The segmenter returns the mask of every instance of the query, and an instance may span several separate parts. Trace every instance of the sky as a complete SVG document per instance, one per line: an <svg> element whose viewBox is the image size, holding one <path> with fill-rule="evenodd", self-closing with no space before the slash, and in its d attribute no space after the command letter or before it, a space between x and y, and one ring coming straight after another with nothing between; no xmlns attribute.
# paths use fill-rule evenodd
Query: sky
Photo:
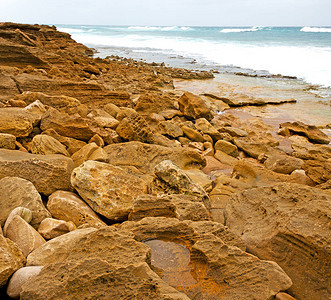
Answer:
<svg viewBox="0 0 331 300"><path fill-rule="evenodd" d="M53 0L0 0L0 22L8 21L12 22L37 24L73 24L96 25L125 25L194 26L331 26L331 0L162 0Z"/></svg>

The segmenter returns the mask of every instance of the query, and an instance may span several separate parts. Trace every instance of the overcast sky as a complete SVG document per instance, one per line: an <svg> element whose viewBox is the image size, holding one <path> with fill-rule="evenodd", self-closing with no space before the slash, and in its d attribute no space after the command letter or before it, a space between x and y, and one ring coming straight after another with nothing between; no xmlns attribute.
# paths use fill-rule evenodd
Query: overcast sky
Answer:
<svg viewBox="0 0 331 300"><path fill-rule="evenodd" d="M60 0L0 0L0 22L8 21L24 23L107 25L168 25L229 26L331 26L331 0L161 0Z"/></svg>

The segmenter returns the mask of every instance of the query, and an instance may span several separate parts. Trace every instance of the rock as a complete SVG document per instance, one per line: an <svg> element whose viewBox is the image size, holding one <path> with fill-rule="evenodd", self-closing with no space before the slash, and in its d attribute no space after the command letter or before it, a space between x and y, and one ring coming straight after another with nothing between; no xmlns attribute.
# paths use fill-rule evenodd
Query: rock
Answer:
<svg viewBox="0 0 331 300"><path fill-rule="evenodd" d="M106 226L89 206L75 194L71 192L63 191L57 191L48 197L47 208L55 218L69 222L72 221L77 227L84 224L87 224L93 227L97 227Z"/></svg>
<svg viewBox="0 0 331 300"><path fill-rule="evenodd" d="M94 134L90 128L87 121L81 117L77 115L69 115L65 113L61 113L54 109L49 109L43 116L41 120L40 128L44 131L49 129L53 129L59 134L64 136L73 138L84 141L88 141Z"/></svg>
<svg viewBox="0 0 331 300"><path fill-rule="evenodd" d="M202 170L196 169L193 169L189 170L184 170L184 171L190 178L195 184L197 184L203 188L206 192L210 192L212 188L213 182L213 181L209 175L205 174Z"/></svg>
<svg viewBox="0 0 331 300"><path fill-rule="evenodd" d="M225 153L225 152L218 150L217 150L214 155L215 158L222 163L231 166L235 166L238 162L239 160L236 158Z"/></svg>
<svg viewBox="0 0 331 300"><path fill-rule="evenodd" d="M248 133L246 131L239 128L228 126L224 126L219 129L220 132L227 133L234 137L244 137L248 136Z"/></svg>
<svg viewBox="0 0 331 300"><path fill-rule="evenodd" d="M204 118L201 118L196 120L195 125L196 129L212 137L213 140L216 141L220 139L221 139L221 133Z"/></svg>
<svg viewBox="0 0 331 300"><path fill-rule="evenodd" d="M91 119L100 127L105 127L114 129L118 126L119 122L119 121L109 114L103 110L99 109L95 109L86 116Z"/></svg>
<svg viewBox="0 0 331 300"><path fill-rule="evenodd" d="M205 158L196 151L192 149L176 147L177 148L172 148L156 145L151 145L138 142L131 142L127 143L123 143L106 146L104 149L108 155L110 163L117 166L133 166L145 173L153 173L156 165L162 161L167 159L172 161L182 169L198 168L202 168L205 166L206 162Z"/></svg>
<svg viewBox="0 0 331 300"><path fill-rule="evenodd" d="M318 184L321 184L326 182L331 179L331 160L326 161L310 160L306 160L303 165L302 167L305 171L308 177L314 182Z"/></svg>
<svg viewBox="0 0 331 300"><path fill-rule="evenodd" d="M45 195L49 195L57 190L72 190L70 182L70 176L74 167L72 159L57 154L47 155L39 155L26 153L14 150L4 150L0 149L0 178L7 176L11 176L13 177L18 176L30 181L36 188L38 192Z"/></svg>
<svg viewBox="0 0 331 300"><path fill-rule="evenodd" d="M265 143L261 142L257 143L247 138L245 139L235 139L235 143L238 148L243 151L250 156L257 159L261 154L264 154L272 151L272 148L268 145Z"/></svg>
<svg viewBox="0 0 331 300"><path fill-rule="evenodd" d="M326 224L330 223L331 203L330 194L319 189L290 183L281 183L268 187L264 187L247 190L236 194L229 200L225 210L226 225L236 233L240 235L247 244L249 251L263 259L272 260L278 263L293 280L293 286L290 290L291 294L300 299L328 299L328 280L324 275L330 273L329 261L331 256L330 247L330 234Z"/></svg>
<svg viewBox="0 0 331 300"><path fill-rule="evenodd" d="M131 175L121 168L112 165L94 161L87 161L73 171L71 179L72 184L79 194L89 205L93 210L111 220L116 221L126 219L132 207L134 199L140 195L148 193L148 187L146 182L136 175Z"/></svg>
<svg viewBox="0 0 331 300"><path fill-rule="evenodd" d="M113 103L109 103L103 107L103 110L109 114L113 117L116 118L117 114L120 112L120 108L114 104Z"/></svg>
<svg viewBox="0 0 331 300"><path fill-rule="evenodd" d="M208 203L209 199L204 189L199 185L194 183L190 177L182 170L171 161L169 160L164 160L156 166L154 172L158 179L155 180L154 183L156 186L161 188L164 192L172 194L181 194L192 195L200 197L205 200L208 208Z"/></svg>
<svg viewBox="0 0 331 300"><path fill-rule="evenodd" d="M20 299L20 294L22 290L22 285L32 279L39 274L41 270L44 267L40 266L32 266L28 267L25 267L21 268L15 272L9 281L7 289L7 295L11 298L16 299Z"/></svg>
<svg viewBox="0 0 331 300"><path fill-rule="evenodd" d="M3 230L3 233L6 237L7 232L7 228L13 218L17 215L21 217L22 219L28 223L30 223L33 215L31 210L23 207L17 207L11 211L6 220Z"/></svg>
<svg viewBox="0 0 331 300"><path fill-rule="evenodd" d="M191 220L193 221L210 220L209 213L205 206L202 202L199 202L199 198L194 196L184 195L164 195L160 196L146 195L138 197L136 201L134 202L132 210L129 215L129 220L137 221L142 219L146 217L158 217L177 218L180 220Z"/></svg>
<svg viewBox="0 0 331 300"><path fill-rule="evenodd" d="M244 252L244 246L239 237L235 235L226 227L217 223L205 221L196 222L188 221L182 221L172 218L160 218L145 218L137 222L128 221L120 225L120 229L132 232L138 241L145 241L151 247L152 255L152 265L162 279L192 299L197 295L204 299L270 299L280 291L288 289L292 283L290 279L275 262L263 261L252 255ZM186 274L197 274L193 279Z"/></svg>
<svg viewBox="0 0 331 300"><path fill-rule="evenodd" d="M291 133L303 135L307 137L311 142L323 144L329 144L330 142L330 138L314 125L307 125L301 122L288 122L280 124L281 129L282 128L287 128L290 132Z"/></svg>
<svg viewBox="0 0 331 300"><path fill-rule="evenodd" d="M214 148L216 152L218 150L219 150L229 155L234 157L238 157L239 154L238 149L236 146L229 142L222 140L218 140L215 144Z"/></svg>
<svg viewBox="0 0 331 300"><path fill-rule="evenodd" d="M186 126L182 126L182 128L181 128L186 136L191 140L197 142L205 142L205 140L201 134L196 130L193 129Z"/></svg>
<svg viewBox="0 0 331 300"><path fill-rule="evenodd" d="M294 298L288 294L284 293L285 292L281 292L277 294L275 298L277 300L295 300L295 298Z"/></svg>
<svg viewBox="0 0 331 300"><path fill-rule="evenodd" d="M153 134L146 121L143 117L136 113L131 113L130 115L121 120L121 121L118 126L117 125L116 131L120 137L126 140L131 141L138 141L146 143L153 143L154 139Z"/></svg>
<svg viewBox="0 0 331 300"><path fill-rule="evenodd" d="M96 160L104 162L108 162L108 157L107 155L102 148L98 147L95 143L89 143L76 152L72 155L72 158L74 162L74 166L77 167L83 163L88 160ZM97 153L95 152L98 151Z"/></svg>
<svg viewBox="0 0 331 300"><path fill-rule="evenodd" d="M285 174L289 174L293 172L294 170L301 169L304 163L302 160L288 155L282 154L284 155L278 154L280 155L274 155L270 154L272 155L266 155L268 156L264 163L267 169L268 169L275 172Z"/></svg>
<svg viewBox="0 0 331 300"><path fill-rule="evenodd" d="M29 135L32 131L35 123L35 119L32 114L25 111L21 108L14 108L9 107L5 108L0 108L0 132L10 134L16 137L25 137Z"/></svg>
<svg viewBox="0 0 331 300"><path fill-rule="evenodd" d="M93 143L97 144L97 146L101 147L105 147L103 146L105 145L103 139L97 134L95 134L89 141L89 143Z"/></svg>
<svg viewBox="0 0 331 300"><path fill-rule="evenodd" d="M331 156L331 145L323 145L315 144L315 145L308 142L307 139L300 136L293 136L289 138L292 142L291 148L292 146L293 150L293 151L292 155L298 158L304 159L307 160L322 160L320 161L328 160Z"/></svg>
<svg viewBox="0 0 331 300"><path fill-rule="evenodd" d="M25 262L25 258L22 252L15 243L1 235L0 236L0 289L4 286L12 274L17 270L23 266Z"/></svg>
<svg viewBox="0 0 331 300"><path fill-rule="evenodd" d="M294 173L290 175L277 173L270 170L266 169L262 166L256 163L245 160L241 160L234 166L233 173L233 177L254 187L273 185L277 182L285 182L302 184L307 185L314 185L310 178L305 175L297 173Z"/></svg>
<svg viewBox="0 0 331 300"><path fill-rule="evenodd" d="M38 232L24 220L18 215L15 215L14 217L7 221L5 225L6 229L6 237L13 241L18 246L25 256L26 256L32 251L40 246L46 242Z"/></svg>
<svg viewBox="0 0 331 300"><path fill-rule="evenodd" d="M0 133L0 148L8 149L10 150L14 150L16 147L15 143L16 141L16 137L13 135L12 134Z"/></svg>
<svg viewBox="0 0 331 300"><path fill-rule="evenodd" d="M38 100L37 100L24 107L24 111L30 112L30 113L38 115L41 117L46 111L47 110L45 106Z"/></svg>
<svg viewBox="0 0 331 300"><path fill-rule="evenodd" d="M135 110L140 113L144 114L157 113L168 110L174 110L178 108L175 104L175 101L169 97L163 94L160 95L148 93L149 94L144 94L139 97L135 104Z"/></svg>
<svg viewBox="0 0 331 300"><path fill-rule="evenodd" d="M49 240L74 230L76 229L76 226L71 222L66 222L66 221L49 218L45 218L41 223L38 229L38 231L45 239Z"/></svg>
<svg viewBox="0 0 331 300"><path fill-rule="evenodd" d="M200 97L193 94L189 92L185 92L178 100L179 108L182 113L186 116L193 119L205 118L206 120L210 120L214 117L213 116L210 110L207 106L206 104Z"/></svg>
<svg viewBox="0 0 331 300"><path fill-rule="evenodd" d="M21 295L22 300L34 299L37 300L42 300L47 298L68 300L71 299L125 299L153 299L176 300L189 300L189 298L182 293L164 283L149 267L146 262L121 266L117 264L112 264L100 258L97 257L92 259L84 259L67 263L58 263L49 265L43 268L39 275L34 278L23 285Z"/></svg>
<svg viewBox="0 0 331 300"><path fill-rule="evenodd" d="M42 220L51 216L44 206L40 195L33 184L25 179L14 177L5 177L0 180L0 225L3 226L10 213L16 208L21 207L31 210L32 214L32 221L23 217L28 223L31 221L31 225L36 228L37 228ZM19 213L22 217L22 213Z"/></svg>
<svg viewBox="0 0 331 300"><path fill-rule="evenodd" d="M60 143L59 141L52 137L45 134L40 134L42 135L37 135L32 139L31 146L31 152L35 154L40 154L44 155L49 154L61 154L65 156L70 156L65 146Z"/></svg>
<svg viewBox="0 0 331 300"><path fill-rule="evenodd" d="M175 138L177 138L183 135L183 130L179 126L175 124L171 121L161 121L160 124L160 132L165 135Z"/></svg>
<svg viewBox="0 0 331 300"><path fill-rule="evenodd" d="M86 143L82 141L68 137L65 137L60 135L53 129L49 129L45 131L42 133L50 136L54 138L67 147L67 150L71 156L73 154L76 152L86 145Z"/></svg>

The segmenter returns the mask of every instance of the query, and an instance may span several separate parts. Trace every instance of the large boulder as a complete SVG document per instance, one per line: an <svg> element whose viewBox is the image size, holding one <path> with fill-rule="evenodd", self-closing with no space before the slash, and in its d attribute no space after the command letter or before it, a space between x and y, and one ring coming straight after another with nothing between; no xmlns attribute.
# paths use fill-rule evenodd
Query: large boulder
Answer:
<svg viewBox="0 0 331 300"><path fill-rule="evenodd" d="M12 211L13 210L18 207L22 207L30 209L32 212L32 218L31 225L36 229L43 219L50 217L50 213L45 208L40 195L32 183L24 179L16 177L5 177L0 180L0 225L3 226L7 218Z"/></svg>
<svg viewBox="0 0 331 300"><path fill-rule="evenodd" d="M127 143L124 143L109 145L103 149L108 153L110 163L117 166L133 166L145 173L153 173L156 165L162 161L167 159L172 161L182 169L197 168L202 168L206 165L206 161L204 157L196 151L192 149L179 147L173 148L156 145L151 145L138 142L131 142Z"/></svg>
<svg viewBox="0 0 331 300"><path fill-rule="evenodd" d="M205 101L198 96L193 94L189 92L185 92L178 100L179 108L182 113L186 116L193 119L205 118L206 120L210 120L214 117L213 116L209 108L206 104Z"/></svg>
<svg viewBox="0 0 331 300"><path fill-rule="evenodd" d="M87 161L75 169L72 174L71 179L72 184L79 194L89 205L93 210L111 220L116 221L126 219L129 213L132 208L133 202L137 196L149 193L148 192L148 186L146 182L138 176L130 174L123 169L109 164L93 161Z"/></svg>
<svg viewBox="0 0 331 300"><path fill-rule="evenodd" d="M262 259L272 260L278 263L287 273L293 281L292 291L294 296L300 299L327 299L329 294L328 287L329 283L326 275L331 273L329 262L331 258L330 244L331 244L329 229L326 224L330 223L331 209L331 194L318 189L291 183L282 183L267 187L255 188L235 194L228 202L225 212L226 225L234 232L240 235L247 244L249 251Z"/></svg>
<svg viewBox="0 0 331 300"><path fill-rule="evenodd" d="M145 218L137 222L128 221L121 225L119 229L132 232L138 241L143 241L151 247L152 257L152 265L161 278L176 289L183 292L192 300L199 294L199 299L270 299L280 291L288 289L292 283L290 279L276 263L261 260L254 256L245 252L245 247L240 238L223 225L208 221L193 222L189 221L182 221L172 218L157 218Z"/></svg>
<svg viewBox="0 0 331 300"><path fill-rule="evenodd" d="M13 135L12 134L0 133L0 148L8 149L10 150L14 150L16 147L15 143L16 141L16 137Z"/></svg>
<svg viewBox="0 0 331 300"><path fill-rule="evenodd" d="M106 225L86 203L74 193L66 191L57 191L48 197L47 208L51 212L52 216L58 219L66 221L71 221L77 226L85 224L95 227L106 226Z"/></svg>
<svg viewBox="0 0 331 300"><path fill-rule="evenodd" d="M15 243L0 234L0 288L4 286L8 280L11 275L17 270L23 266L25 262L25 258L22 252Z"/></svg>
<svg viewBox="0 0 331 300"><path fill-rule="evenodd" d="M49 155L40 155L25 153L21 151L0 149L0 179L7 176L23 178L33 183L39 193L46 195L49 195L57 190L72 190L70 182L70 176L74 167L72 159L64 156L55 154Z"/></svg>

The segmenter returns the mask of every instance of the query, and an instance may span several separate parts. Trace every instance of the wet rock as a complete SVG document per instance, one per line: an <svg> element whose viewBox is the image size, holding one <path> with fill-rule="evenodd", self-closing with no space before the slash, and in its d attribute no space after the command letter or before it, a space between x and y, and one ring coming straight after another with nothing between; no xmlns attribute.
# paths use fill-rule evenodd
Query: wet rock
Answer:
<svg viewBox="0 0 331 300"><path fill-rule="evenodd" d="M188 92L185 92L178 100L179 108L182 113L186 116L193 119L205 118L207 120L211 120L213 117L211 112L204 101L198 96Z"/></svg>
<svg viewBox="0 0 331 300"><path fill-rule="evenodd" d="M154 139L153 134L146 121L144 118L136 113L133 113L128 116L121 120L121 121L118 126L117 125L116 131L119 135L122 138L129 141L139 141L145 143L153 143Z"/></svg>
<svg viewBox="0 0 331 300"><path fill-rule="evenodd" d="M25 256L26 256L35 249L42 245L42 244L46 242L38 232L24 220L18 215L15 215L14 217L7 221L5 225L6 229L6 237L13 241L20 249Z"/></svg>
<svg viewBox="0 0 331 300"><path fill-rule="evenodd" d="M31 225L36 228L44 218L50 217L50 213L49 213L44 206L40 195L33 184L25 179L14 177L5 177L0 180L0 224L4 225L5 222L10 213L16 208L20 207L29 209L32 213L32 218Z"/></svg>
<svg viewBox="0 0 331 300"><path fill-rule="evenodd" d="M70 176L73 169L73 161L69 158L59 155L54 154L50 155L40 155L25 153L21 151L11 150L4 150L0 149L0 178L7 176L18 176L30 181L34 185L38 192L45 195L49 195L57 190L72 190L70 182Z"/></svg>
<svg viewBox="0 0 331 300"><path fill-rule="evenodd" d="M105 226L106 224L100 220L100 219L92 209L82 200L75 194L71 192L63 191L57 191L49 196L47 204L47 209L51 212L52 216L58 219L63 220L68 222L71 221L77 226L88 224L93 227Z"/></svg>
<svg viewBox="0 0 331 300"><path fill-rule="evenodd" d="M61 220L54 219L50 218L47 218L43 220L39 226L38 231L45 239L49 240L74 230L76 229L76 227L72 222L68 222Z"/></svg>
<svg viewBox="0 0 331 300"><path fill-rule="evenodd" d="M89 205L93 210L111 220L116 221L126 219L132 207L134 199L140 195L148 193L148 187L146 182L137 176L129 174L121 168L112 165L94 161L87 161L73 171L71 179L72 184L79 194Z"/></svg>
<svg viewBox="0 0 331 300"><path fill-rule="evenodd" d="M162 161L167 159L172 161L182 169L197 168L202 168L205 166L206 162L205 158L196 151L188 148L172 148L156 145L151 145L138 142L128 142L130 143L125 143L110 145L105 147L104 150L108 153L109 161L111 164L119 166L133 166L145 173L153 173L156 165Z"/></svg>
<svg viewBox="0 0 331 300"><path fill-rule="evenodd" d="M280 124L281 129L282 128L286 128L288 129L290 133L302 135L306 136L311 142L323 144L329 144L330 140L330 138L314 125L308 125L301 122L288 122Z"/></svg>
<svg viewBox="0 0 331 300"><path fill-rule="evenodd" d="M287 273L293 281L293 286L290 290L292 294L300 299L322 299L328 297L327 287L328 283L325 274L330 273L330 268L327 262L330 260L330 237L328 228L324 225L330 222L331 202L330 194L314 188L296 184L286 183L281 183L268 187L264 187L247 190L236 194L229 200L225 210L226 225L236 233L241 235L251 253L257 255L262 259L272 260L278 263Z"/></svg>
<svg viewBox="0 0 331 300"><path fill-rule="evenodd" d="M214 147L215 151L219 150L229 155L234 157L238 157L239 154L238 149L236 146L229 142L223 140L219 140L215 143Z"/></svg>
<svg viewBox="0 0 331 300"><path fill-rule="evenodd" d="M272 297L282 290L288 289L292 283L290 279L275 262L263 261L252 255L242 251L242 241L232 233L229 229L218 223L202 221L198 222L184 221L168 218L145 218L138 222L124 222L119 229L132 232L138 241L147 241L152 249L152 266L159 257L164 260L164 268L156 270L160 277L178 290L183 292L192 299L197 294L206 299L267 299ZM167 251L167 247L178 246L186 248L186 257L174 255L179 251ZM183 282L182 278L186 272L193 274L193 280ZM178 264L182 264L184 259L190 263L182 273ZM172 260L176 260L179 263L172 266ZM161 247L156 247L157 243Z"/></svg>
<svg viewBox="0 0 331 300"><path fill-rule="evenodd" d="M41 121L40 128L44 131L48 129L53 129L59 134L64 136L73 138L84 141L88 141L94 134L90 128L86 120L77 115L69 115L65 113L61 113L54 109L49 109L43 116Z"/></svg>
<svg viewBox="0 0 331 300"><path fill-rule="evenodd" d="M190 177L182 170L170 160L164 160L156 166L154 172L158 179L155 180L154 183L156 185L167 193L174 194L181 194L192 195L200 197L204 199L208 202L208 197L204 189L199 185L194 183Z"/></svg>
<svg viewBox="0 0 331 300"><path fill-rule="evenodd" d="M21 250L17 246L16 244L9 239L6 238L2 235L0 235L0 263L1 261L0 268L0 288L4 286L12 274L17 270L23 266L25 262L25 258Z"/></svg>
<svg viewBox="0 0 331 300"><path fill-rule="evenodd" d="M28 267L24 267L16 271L11 278L8 284L7 291L7 295L11 298L16 299L20 299L20 294L22 290L22 285L32 279L39 274L41 270L44 267L40 266L32 266Z"/></svg>
<svg viewBox="0 0 331 300"><path fill-rule="evenodd" d="M37 135L32 139L31 146L31 152L35 154L40 154L44 155L49 154L61 154L65 156L70 156L65 146L60 143L59 141L52 137L45 134L40 134L42 135Z"/></svg>
<svg viewBox="0 0 331 300"><path fill-rule="evenodd" d="M15 143L16 141L16 137L13 135L12 134L0 133L0 148L8 149L10 150L14 150L16 147Z"/></svg>

